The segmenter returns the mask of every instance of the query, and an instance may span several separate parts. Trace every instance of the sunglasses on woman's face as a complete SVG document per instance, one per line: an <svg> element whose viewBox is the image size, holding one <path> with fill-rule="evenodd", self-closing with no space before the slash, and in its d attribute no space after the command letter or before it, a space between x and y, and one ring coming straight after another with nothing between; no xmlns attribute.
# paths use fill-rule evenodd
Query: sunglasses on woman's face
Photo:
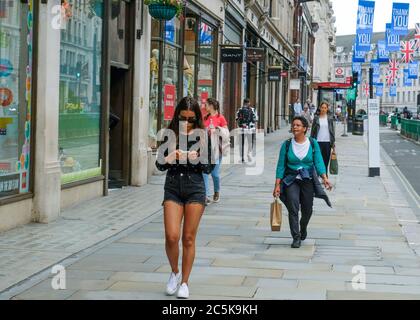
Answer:
<svg viewBox="0 0 420 320"><path fill-rule="evenodd" d="M196 117L188 117L180 116L178 117L179 121L185 122L186 120L189 123L194 124L192 123L196 123L197 120Z"/></svg>

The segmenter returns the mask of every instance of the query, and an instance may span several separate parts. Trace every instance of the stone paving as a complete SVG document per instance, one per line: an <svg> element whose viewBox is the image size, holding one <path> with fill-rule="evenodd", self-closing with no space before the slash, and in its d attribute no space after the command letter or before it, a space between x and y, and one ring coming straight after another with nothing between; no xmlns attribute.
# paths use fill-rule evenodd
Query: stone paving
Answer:
<svg viewBox="0 0 420 320"><path fill-rule="evenodd" d="M245 176L243 166L236 165L224 170L221 202L208 207L202 220L198 234L196 259L190 281L190 299L420 299L420 227L414 211L420 208L410 206L402 188L391 171L393 164L384 155L380 177L368 178L367 149L362 137L354 136L343 138L338 134L337 149L340 167L339 175L331 178L336 188L330 194L334 209L327 207L323 201L315 199L314 212L308 231L308 238L300 249L291 249L287 213L284 208L282 232L271 232L269 225L269 209L276 165L280 144L288 134L284 129L265 138L265 170L260 176ZM91 201L67 211L59 221L50 225L29 225L0 235L0 275L0 283L3 289L43 269L44 273L0 294L0 298L25 299L147 299L172 300L177 298L165 296L163 292L170 270L164 250L164 234L161 210L163 176L153 177L153 183L143 188L131 188L112 193L110 197ZM60 261L66 268L66 290L52 290L50 269L44 269ZM353 268L356 264L366 268L366 290L353 290ZM97 243L95 247L78 252Z"/></svg>

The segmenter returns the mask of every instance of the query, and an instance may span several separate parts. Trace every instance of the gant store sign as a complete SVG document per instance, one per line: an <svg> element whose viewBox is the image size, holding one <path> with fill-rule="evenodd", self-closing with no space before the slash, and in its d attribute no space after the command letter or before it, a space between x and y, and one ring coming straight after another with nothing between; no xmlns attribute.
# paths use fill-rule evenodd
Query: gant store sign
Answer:
<svg viewBox="0 0 420 320"><path fill-rule="evenodd" d="M244 60L244 49L241 47L222 47L221 50L221 62L224 63L242 63Z"/></svg>

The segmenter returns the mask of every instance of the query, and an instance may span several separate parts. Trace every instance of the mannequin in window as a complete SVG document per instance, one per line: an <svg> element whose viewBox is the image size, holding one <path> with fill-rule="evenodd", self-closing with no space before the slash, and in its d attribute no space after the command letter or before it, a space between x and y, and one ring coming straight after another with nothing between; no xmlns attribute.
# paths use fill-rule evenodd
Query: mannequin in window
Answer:
<svg viewBox="0 0 420 320"><path fill-rule="evenodd" d="M189 63L185 55L184 57L184 96L194 96L194 72L193 68Z"/></svg>
<svg viewBox="0 0 420 320"><path fill-rule="evenodd" d="M151 90L149 108L149 137L156 140L156 134L154 126L155 113L156 113L158 101L158 94L159 72L159 49L152 49L152 56L150 60L150 80Z"/></svg>

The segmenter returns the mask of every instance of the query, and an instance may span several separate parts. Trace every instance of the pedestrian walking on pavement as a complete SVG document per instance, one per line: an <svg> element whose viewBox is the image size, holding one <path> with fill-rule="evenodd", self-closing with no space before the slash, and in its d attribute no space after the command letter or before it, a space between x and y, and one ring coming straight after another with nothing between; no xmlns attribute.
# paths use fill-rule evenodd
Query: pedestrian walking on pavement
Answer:
<svg viewBox="0 0 420 320"><path fill-rule="evenodd" d="M244 156L245 150L244 152L245 146L245 137L248 145L247 158L248 162L251 162L252 159L253 149L255 146L253 142L256 130L257 116L255 112L255 108L251 107L250 99L246 98L243 103L243 106L238 110L236 119L238 127L241 131L239 147L240 147L241 161L243 164L245 161Z"/></svg>
<svg viewBox="0 0 420 320"><path fill-rule="evenodd" d="M335 153L335 125L334 120L329 111L329 104L326 102L322 102L314 118L311 131L311 137L317 140L320 147L325 167L327 171L327 177L328 175L328 168L331 156L331 152L333 149Z"/></svg>
<svg viewBox="0 0 420 320"><path fill-rule="evenodd" d="M303 116L298 116L293 119L292 126L293 138L286 141L282 144L277 165L275 186L273 193L273 197L279 197L287 207L289 214L289 224L291 233L293 240L291 248L300 248L301 242L307 238L307 227L313 211L313 204L314 196L322 198L330 205L329 201L318 180L318 175L322 177L323 183L328 190L331 190L332 186L326 174L326 169L322 157L318 142L314 139L305 137L310 125ZM299 223L299 207L301 207L302 216Z"/></svg>
<svg viewBox="0 0 420 320"><path fill-rule="evenodd" d="M207 114L204 118L204 125L208 132L212 140L214 159L215 157L215 166L211 174L213 181L214 191L213 202L218 203L220 200L220 191L221 187L220 170L223 154L223 146L227 145L226 141L230 139L226 118L220 113L220 104L216 99L210 98L206 102L206 110ZM206 190L206 204L211 204L210 195L209 174L203 173ZM230 145L228 145L229 149L230 151Z"/></svg>
<svg viewBox="0 0 420 320"><path fill-rule="evenodd" d="M297 117L295 116L299 116L301 115L303 111L302 104L301 105L300 100L301 99L297 98L293 106L294 116Z"/></svg>
<svg viewBox="0 0 420 320"><path fill-rule="evenodd" d="M164 190L164 199L163 203L164 209L165 245L166 252L172 271L165 291L169 296L177 293L177 298L189 298L188 282L195 256L195 242L199 224L205 208L206 194L203 173L211 173L214 168L211 151L211 144L204 127L200 107L197 100L189 96L180 101L175 110L173 119L165 133L166 139L158 150L158 157L156 163L158 170L167 172ZM181 224L183 220L182 237L183 254L182 259L182 273L178 270L179 242L181 235Z"/></svg>

